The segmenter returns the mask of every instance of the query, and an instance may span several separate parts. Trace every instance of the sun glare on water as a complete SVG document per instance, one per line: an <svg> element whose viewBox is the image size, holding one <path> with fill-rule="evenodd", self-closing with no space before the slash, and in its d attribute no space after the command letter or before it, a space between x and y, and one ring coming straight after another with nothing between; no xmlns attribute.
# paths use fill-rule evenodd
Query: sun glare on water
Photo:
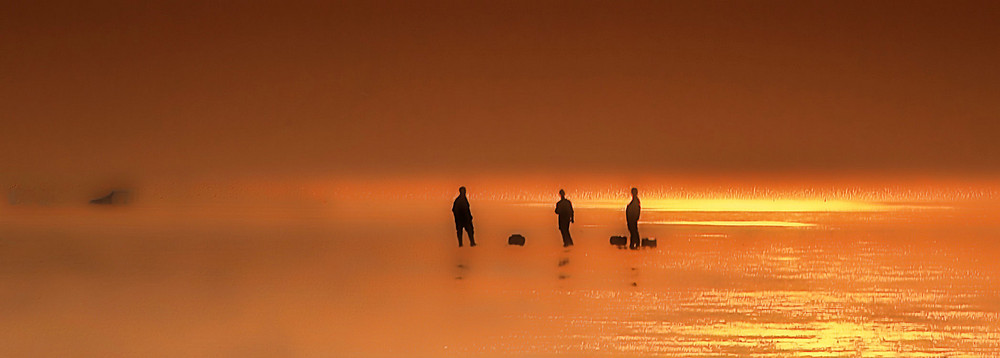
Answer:
<svg viewBox="0 0 1000 358"><path fill-rule="evenodd" d="M905 204L866 202L862 201L805 199L642 199L642 211L680 212L873 212L909 209L941 208L942 207ZM611 200L601 199L595 200L581 199L574 203L574 207L589 209L611 209L624 210L628 200ZM549 205L549 203L542 203L536 202L529 205Z"/></svg>
<svg viewBox="0 0 1000 358"><path fill-rule="evenodd" d="M706 226L746 226L769 227L811 227L816 226L816 224L808 223L781 221L640 221L639 224L668 225Z"/></svg>
<svg viewBox="0 0 1000 358"><path fill-rule="evenodd" d="M642 200L642 211L649 213L662 212L717 213L725 215L727 213L766 213L778 214L777 220L704 220L700 221L680 220L653 220L639 221L644 225L701 226L732 227L764 227L805 228L816 227L816 223L781 220L784 216L801 213L854 212L883 212L903 210L947 209L949 207L929 205L918 205L914 203L887 203L843 200L801 199L670 199L650 198ZM628 200L588 199L575 200L574 205L577 209L589 209L623 211ZM539 207L550 206L552 203L532 202L524 205Z"/></svg>

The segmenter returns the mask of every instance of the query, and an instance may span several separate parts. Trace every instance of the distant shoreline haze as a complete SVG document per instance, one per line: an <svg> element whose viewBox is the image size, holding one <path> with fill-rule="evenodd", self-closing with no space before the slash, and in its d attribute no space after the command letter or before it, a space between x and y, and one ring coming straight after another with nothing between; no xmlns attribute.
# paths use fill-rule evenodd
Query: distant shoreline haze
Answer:
<svg viewBox="0 0 1000 358"><path fill-rule="evenodd" d="M64 182L14 182L4 184L4 205L9 206L32 205L67 205L84 204L118 189L129 192L135 205L151 205L236 204L257 206L278 205L319 205L338 200L450 200L459 186L468 186L470 201L495 200L528 203L555 203L559 188L566 188L568 197L581 206L624 206L628 198L627 189L634 186L642 188L644 202L648 210L669 210L668 206L683 208L687 205L713 206L705 203L727 201L732 205L752 210L754 206L768 206L781 211L783 205L798 205L795 201L816 201L816 206L842 209L854 202L875 203L919 203L930 204L941 201L965 201L992 200L1000 198L1000 180L987 177L966 179L888 178L853 178L817 180L812 178L746 179L732 178L682 177L645 178L633 181L611 178L573 176L564 182L554 177L475 177L467 179L456 177L342 177L318 177L302 179L272 177L199 179L195 180L142 180L103 184L72 184ZM777 205L767 204L776 199Z"/></svg>

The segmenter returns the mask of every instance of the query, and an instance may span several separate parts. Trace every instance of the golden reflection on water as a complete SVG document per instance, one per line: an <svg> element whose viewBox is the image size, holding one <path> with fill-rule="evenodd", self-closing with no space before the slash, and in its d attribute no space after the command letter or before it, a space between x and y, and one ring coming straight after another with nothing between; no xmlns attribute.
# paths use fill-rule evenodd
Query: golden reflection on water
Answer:
<svg viewBox="0 0 1000 358"><path fill-rule="evenodd" d="M646 212L741 212L746 213L761 212L784 213L833 212L880 212L900 210L945 209L950 207L938 205L909 203L890 203L848 200L806 199L738 199L716 198L693 199L642 198L642 210ZM575 208L594 209L623 209L629 200L584 199L573 200ZM523 204L529 206L550 206L554 203L538 201L532 201Z"/></svg>
<svg viewBox="0 0 1000 358"><path fill-rule="evenodd" d="M700 226L746 226L751 227L755 226L760 227L811 227L817 224L785 221L749 221L745 220L741 221L722 221L717 220L713 221L640 221L639 224L656 225L677 225Z"/></svg>
<svg viewBox="0 0 1000 358"><path fill-rule="evenodd" d="M642 200L642 207L644 211L672 211L727 212L855 212L895 210L902 206L859 201L838 200L802 199L666 199L651 198ZM602 200L590 200L581 202L580 207L606 209L623 208L627 202Z"/></svg>
<svg viewBox="0 0 1000 358"><path fill-rule="evenodd" d="M549 296L535 290L529 296L539 300L572 301L578 309L532 317L540 332L552 331L565 332L553 336L535 335L534 340L550 341L550 352L573 356L597 352L611 356L720 357L976 357L1000 355L1000 292L994 284L1000 274L993 265L964 256L980 241L990 252L997 252L998 231L992 226L970 229L933 224L941 213L915 214L891 214L893 220L819 214L805 216L818 224L779 220L660 220L644 222L643 232L660 238L660 250L610 252L623 262L619 267L603 262L593 273L619 277L624 282L607 281L613 288L558 289ZM530 347L514 344L496 351L515 354L533 351ZM811 230L783 230L782 227L811 227ZM588 206L605 210L618 207Z"/></svg>
<svg viewBox="0 0 1000 358"><path fill-rule="evenodd" d="M659 238L657 249L621 250L608 244L608 237L626 232L620 204L606 208L579 207L573 229L576 247L562 249L551 205L475 202L477 248L457 249L447 201L408 206L395 202L363 202L340 206L335 216L313 220L267 211L248 216L184 211L90 211L0 216L0 296L1 330L12 334L0 338L0 351L12 356L250 356L266 351L278 356L429 357L453 356L682 357L1000 357L1000 247L999 210L768 211L644 212L641 235ZM506 246L507 235L522 232L529 241L524 247ZM806 228L775 226L771 223L815 224Z"/></svg>

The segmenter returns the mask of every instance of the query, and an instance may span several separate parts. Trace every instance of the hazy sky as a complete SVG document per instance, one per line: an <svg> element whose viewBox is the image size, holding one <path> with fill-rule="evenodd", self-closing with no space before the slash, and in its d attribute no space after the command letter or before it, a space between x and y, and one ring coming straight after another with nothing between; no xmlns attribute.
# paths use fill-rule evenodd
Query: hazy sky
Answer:
<svg viewBox="0 0 1000 358"><path fill-rule="evenodd" d="M693 2L535 1L376 1L307 3L284 1L5 1L0 4L0 162L6 176L88 176L114 174L327 173L543 170L658 172L833 171L995 173L1000 164L1000 2L923 1L697 1Z"/></svg>

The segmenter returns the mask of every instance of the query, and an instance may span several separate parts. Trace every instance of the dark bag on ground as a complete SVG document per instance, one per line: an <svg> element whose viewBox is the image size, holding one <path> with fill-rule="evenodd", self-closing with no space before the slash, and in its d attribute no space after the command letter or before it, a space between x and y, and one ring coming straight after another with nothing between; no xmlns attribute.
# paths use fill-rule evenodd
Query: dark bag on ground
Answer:
<svg viewBox="0 0 1000 358"><path fill-rule="evenodd" d="M508 239L508 243L509 245L513 245L524 246L525 242L525 237L519 234L513 234L515 235L511 235Z"/></svg>
<svg viewBox="0 0 1000 358"><path fill-rule="evenodd" d="M655 248L657 247L657 243L656 238L642 238L641 241L641 246L644 247Z"/></svg>
<svg viewBox="0 0 1000 358"><path fill-rule="evenodd" d="M611 236L610 240L610 244L613 245L620 246L624 246L628 244L628 238L624 236Z"/></svg>

